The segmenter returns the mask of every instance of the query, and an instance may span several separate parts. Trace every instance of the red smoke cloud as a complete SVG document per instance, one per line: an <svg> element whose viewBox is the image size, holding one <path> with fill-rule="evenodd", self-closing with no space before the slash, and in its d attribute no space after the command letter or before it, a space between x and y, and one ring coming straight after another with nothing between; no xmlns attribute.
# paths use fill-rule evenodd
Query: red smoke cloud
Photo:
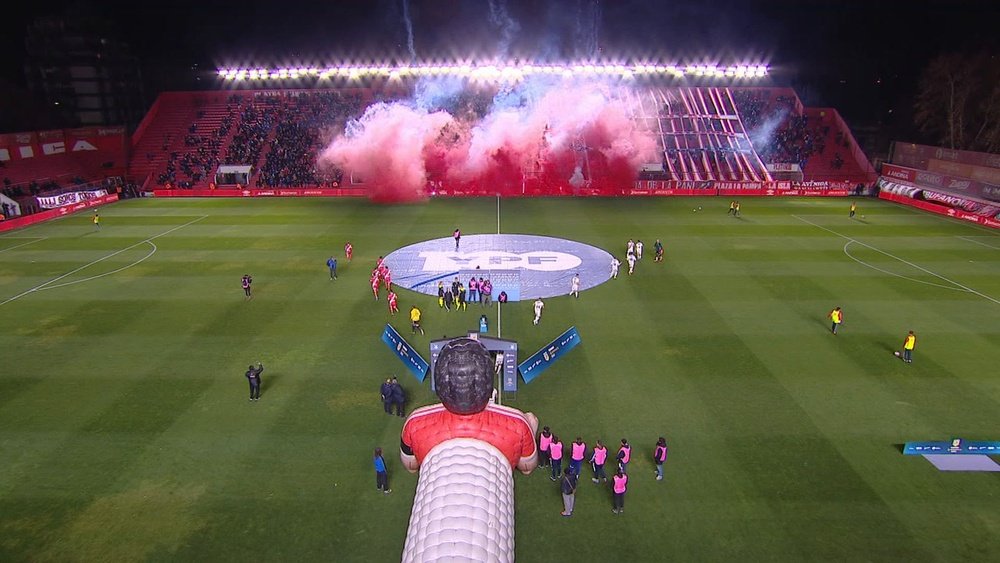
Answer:
<svg viewBox="0 0 1000 563"><path fill-rule="evenodd" d="M561 188L580 187L589 173L593 182L624 188L630 186L642 163L661 161L655 140L647 133L638 130L623 101L612 97L603 85L572 83L544 89L534 103L520 107L495 109L478 121L459 121L444 111L429 112L401 103L371 105L357 122L349 126L349 132L338 136L319 156L320 166L336 166L364 179L373 199L387 202L412 201L426 198L428 182L467 187L504 194L522 193L525 175L545 185Z"/></svg>

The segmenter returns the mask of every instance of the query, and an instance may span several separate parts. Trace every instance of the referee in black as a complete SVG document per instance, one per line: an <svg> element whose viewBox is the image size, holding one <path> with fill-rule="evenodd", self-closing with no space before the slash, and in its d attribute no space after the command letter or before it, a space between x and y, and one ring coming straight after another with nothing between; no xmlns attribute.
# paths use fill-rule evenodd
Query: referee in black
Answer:
<svg viewBox="0 0 1000 563"><path fill-rule="evenodd" d="M245 376L248 380L250 388L250 401L256 401L260 399L261 374L264 369L261 363L258 361L256 368L252 365L249 366Z"/></svg>

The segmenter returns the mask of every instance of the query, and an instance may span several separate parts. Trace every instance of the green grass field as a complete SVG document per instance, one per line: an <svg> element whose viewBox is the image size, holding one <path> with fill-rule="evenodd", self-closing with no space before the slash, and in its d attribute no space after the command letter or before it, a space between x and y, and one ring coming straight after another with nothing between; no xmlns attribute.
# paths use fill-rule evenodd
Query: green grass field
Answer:
<svg viewBox="0 0 1000 563"><path fill-rule="evenodd" d="M610 491L581 479L575 515L562 519L559 490L543 472L517 477L517 558L522 561L718 561L738 558L754 561L997 561L1000 553L1000 481L994 473L940 473L923 459L900 455L905 440L1000 439L1000 234L874 200L859 201L866 220L849 220L845 200L746 199L740 220L727 216L728 199L504 200L501 215L503 232L554 235L593 244L622 256L627 238L644 239L648 253L635 272L571 298L549 298L541 326L531 326L530 302L505 306L502 336L519 340L522 359L574 324L583 343L506 403L534 413L566 441L629 438L635 448L625 515L612 515ZM370 293L367 279L376 257L411 242L448 236L457 225L467 234L496 232L496 199L440 200L421 205L382 207L355 200L135 200L104 207L98 233L86 213L0 236L0 561L398 561L417 479L401 470L396 452L402 419L383 415L377 392L382 378L397 373L409 393L410 408L435 401L378 340L389 313ZM431 297L401 291L400 309L421 305L428 336L413 340L422 351L431 337L456 336L477 325L480 309L445 314ZM376 445L387 449L392 495L376 492L370 454ZM243 372L256 359L265 363L263 400L250 404ZM671 444L664 482L653 480L652 448L661 434ZM918 336L914 364L906 365L891 355L911 328ZM839 304L847 317L838 337L830 334L826 314ZM324 263L331 253L341 258L339 281L330 282ZM243 273L253 274L255 297L247 303L238 283ZM667 246L664 264L650 260L656 237ZM344 241L355 244L354 263L343 263ZM407 336L403 315L392 321Z"/></svg>

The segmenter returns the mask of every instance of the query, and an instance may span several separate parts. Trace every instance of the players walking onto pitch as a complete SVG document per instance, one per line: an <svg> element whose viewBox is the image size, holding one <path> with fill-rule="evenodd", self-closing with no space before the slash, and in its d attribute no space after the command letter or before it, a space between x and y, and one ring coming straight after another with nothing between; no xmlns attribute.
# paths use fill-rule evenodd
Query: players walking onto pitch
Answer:
<svg viewBox="0 0 1000 563"><path fill-rule="evenodd" d="M389 310L390 314L394 316L398 311L397 296L395 292L391 289L390 289L387 297Z"/></svg>
<svg viewBox="0 0 1000 563"><path fill-rule="evenodd" d="M382 450L379 446L374 449L374 465L376 473L376 482L377 490L381 491L385 494L389 494L391 490L388 485L387 478L387 472L385 462L382 454Z"/></svg>
<svg viewBox="0 0 1000 563"><path fill-rule="evenodd" d="M337 279L337 260L331 255L327 262L328 267L331 281Z"/></svg>
<svg viewBox="0 0 1000 563"><path fill-rule="evenodd" d="M540 297L535 300L534 305L534 317L533 324L538 326L542 313L544 307L544 303Z"/></svg>
<svg viewBox="0 0 1000 563"><path fill-rule="evenodd" d="M729 210L727 211L727 215L731 214L735 215L736 206L736 202L737 201L733 200L730 203Z"/></svg>
<svg viewBox="0 0 1000 563"><path fill-rule="evenodd" d="M641 260L642 258L643 250L644 246L641 240L642 239L638 239L635 245L635 252L637 260Z"/></svg>
<svg viewBox="0 0 1000 563"><path fill-rule="evenodd" d="M418 330L422 336L425 334L424 331L420 325L421 312L415 305L411 307L410 315L411 325L411 333L415 334Z"/></svg>
<svg viewBox="0 0 1000 563"><path fill-rule="evenodd" d="M656 239L654 246L655 253L654 262L662 262L663 258L664 247L659 239Z"/></svg>
<svg viewBox="0 0 1000 563"><path fill-rule="evenodd" d="M245 293L245 299L251 299L252 295L251 290L252 278L249 274L245 274L242 278L242 287Z"/></svg>
<svg viewBox="0 0 1000 563"><path fill-rule="evenodd" d="M612 256L611 265L611 275L610 273L612 279L617 279L618 274L620 265L620 261L616 258Z"/></svg>
<svg viewBox="0 0 1000 563"><path fill-rule="evenodd" d="M735 218L740 216L740 203L741 202L737 201L735 203L734 214Z"/></svg>
<svg viewBox="0 0 1000 563"><path fill-rule="evenodd" d="M349 262L352 260L353 251L353 247L351 243L348 241L345 245L344 249L345 251L346 260Z"/></svg>
<svg viewBox="0 0 1000 563"><path fill-rule="evenodd" d="M256 401L260 399L261 375L264 369L261 363L257 361L257 366L250 365L244 376L248 379L250 390L250 401Z"/></svg>
<svg viewBox="0 0 1000 563"><path fill-rule="evenodd" d="M455 251L459 250L460 240L461 236L461 232L460 229L456 228L453 233L453 237L455 241Z"/></svg>
<svg viewBox="0 0 1000 563"><path fill-rule="evenodd" d="M627 256L628 271L628 275L632 275L634 273L634 269L636 261L636 257L634 253L628 253Z"/></svg>
<svg viewBox="0 0 1000 563"><path fill-rule="evenodd" d="M578 273L573 276L571 283L571 288L570 295L575 296L573 297L579 298L579 294L580 280Z"/></svg>
<svg viewBox="0 0 1000 563"><path fill-rule="evenodd" d="M832 323L831 330L834 335L836 335L839 327L843 320L843 313L840 306L838 306L829 313L829 317Z"/></svg>

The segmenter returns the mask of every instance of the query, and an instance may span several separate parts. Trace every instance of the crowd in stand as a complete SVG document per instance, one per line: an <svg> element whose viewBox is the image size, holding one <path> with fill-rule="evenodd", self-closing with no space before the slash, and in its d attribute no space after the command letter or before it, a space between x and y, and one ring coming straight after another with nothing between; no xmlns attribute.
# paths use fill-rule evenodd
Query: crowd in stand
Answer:
<svg viewBox="0 0 1000 563"><path fill-rule="evenodd" d="M322 139L330 130L341 127L347 119L357 116L361 110L361 100L355 96L346 96L338 92L304 92L289 96L270 98L275 106L279 124L276 128L263 164L257 177L257 187L338 186L341 178L339 172L323 174L316 169L317 152L323 147Z"/></svg>

